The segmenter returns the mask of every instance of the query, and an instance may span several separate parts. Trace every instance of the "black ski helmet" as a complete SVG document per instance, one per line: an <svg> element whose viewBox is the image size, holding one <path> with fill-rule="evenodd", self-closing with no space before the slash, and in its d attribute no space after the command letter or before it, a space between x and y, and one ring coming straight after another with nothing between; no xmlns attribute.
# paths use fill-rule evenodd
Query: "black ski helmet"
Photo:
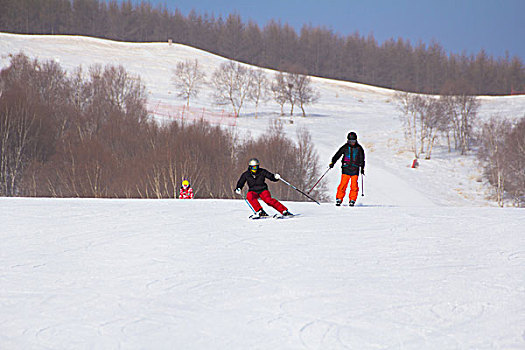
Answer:
<svg viewBox="0 0 525 350"><path fill-rule="evenodd" d="M249 161L248 166L249 164L249 170L253 173L257 172L260 163L258 159L256 158L251 158Z"/></svg>
<svg viewBox="0 0 525 350"><path fill-rule="evenodd" d="M350 132L347 136L348 141L357 141L357 134L354 132Z"/></svg>

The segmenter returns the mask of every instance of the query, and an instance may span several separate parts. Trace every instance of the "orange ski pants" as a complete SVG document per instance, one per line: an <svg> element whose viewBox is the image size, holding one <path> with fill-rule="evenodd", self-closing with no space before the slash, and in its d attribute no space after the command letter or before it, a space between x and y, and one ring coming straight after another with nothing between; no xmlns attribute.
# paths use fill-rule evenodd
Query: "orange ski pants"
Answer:
<svg viewBox="0 0 525 350"><path fill-rule="evenodd" d="M342 201L344 199L347 187L348 187L348 183L350 182L350 187L349 200L351 200L356 201L358 196L359 189L358 184L358 175L354 175L352 176L344 174L342 174L341 179L341 181L337 189L337 191L336 198L341 200Z"/></svg>

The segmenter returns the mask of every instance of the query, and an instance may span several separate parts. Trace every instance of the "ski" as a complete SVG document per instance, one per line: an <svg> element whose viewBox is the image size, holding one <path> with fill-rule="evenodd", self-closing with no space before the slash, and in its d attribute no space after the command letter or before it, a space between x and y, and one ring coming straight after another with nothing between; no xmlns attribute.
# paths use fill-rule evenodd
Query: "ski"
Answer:
<svg viewBox="0 0 525 350"><path fill-rule="evenodd" d="M260 216L253 214L249 216L249 219L255 220L264 219L273 218L273 216Z"/></svg>
<svg viewBox="0 0 525 350"><path fill-rule="evenodd" d="M253 214L249 216L249 219L253 220L268 219L272 218L275 219L289 219L298 216L302 214L294 214L286 216L285 216L281 214L276 214L272 216L258 216L254 214Z"/></svg>
<svg viewBox="0 0 525 350"><path fill-rule="evenodd" d="M275 214L273 217L276 219L289 219L302 215L300 214L294 214L285 216L281 214Z"/></svg>

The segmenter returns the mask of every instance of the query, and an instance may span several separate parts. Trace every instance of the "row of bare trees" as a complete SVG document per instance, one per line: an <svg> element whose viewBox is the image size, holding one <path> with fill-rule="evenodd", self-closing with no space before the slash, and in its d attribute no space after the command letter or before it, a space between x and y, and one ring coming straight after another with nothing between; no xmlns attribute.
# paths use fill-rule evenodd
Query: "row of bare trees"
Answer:
<svg viewBox="0 0 525 350"><path fill-rule="evenodd" d="M290 103L290 116L294 115L294 106L298 105L301 109L303 118L306 116L306 106L315 103L320 97L319 91L313 87L310 77L296 69L291 69L289 73L280 71L275 74L273 82L269 80L264 70L260 68L250 68L238 62L228 61L220 65L213 73L209 82L213 89L213 98L218 105L231 105L234 115L238 116L246 102L250 100L255 106L255 116L257 117L259 106L273 98L281 107L281 115L284 115L284 107L286 103ZM201 68L198 59L178 62L172 76L172 80L177 92L177 96L185 100L188 107L192 98L198 96L201 87L207 83L206 75Z"/></svg>
<svg viewBox="0 0 525 350"><path fill-rule="evenodd" d="M499 205L503 206L508 199L518 206L525 206L525 116L515 124L509 118L495 117L481 124L476 116L480 103L476 97L456 87L441 95L437 96L402 93L397 94L398 107L402 112L402 118L405 128L405 137L415 157L419 158L424 154L426 159L430 159L433 146L439 138L447 140L449 153L453 147L463 155L473 148L477 149L477 155L484 169L484 174L495 190L495 198Z"/></svg>
<svg viewBox="0 0 525 350"><path fill-rule="evenodd" d="M413 94L409 93L398 93L396 97L398 106L402 113L402 119L405 129L405 137L415 158L419 158L425 153L425 159L430 159L434 144L440 136L446 138L449 152L452 148L452 140L455 150L460 150L463 156L471 149L473 136L473 127L477 118L477 114L480 104L478 99L464 90L454 88L438 96Z"/></svg>
<svg viewBox="0 0 525 350"><path fill-rule="evenodd" d="M306 116L305 106L316 102L320 97L319 91L313 87L310 77L303 73L300 73L301 69L291 67L293 68L286 72L279 71L276 75L273 83L272 83L270 88L274 99L281 107L281 115L284 115L284 107L287 102L290 106L290 115L293 116L295 106L298 105L302 112L303 117Z"/></svg>
<svg viewBox="0 0 525 350"><path fill-rule="evenodd" d="M478 157L481 161L484 167L484 172L489 181L493 186L495 190L495 198L500 206L504 206L506 199L510 199L514 204L521 207L525 207L525 115L518 122L514 123L505 118L499 117L493 117L482 125L480 135L480 146L478 152Z"/></svg>
<svg viewBox="0 0 525 350"><path fill-rule="evenodd" d="M246 161L256 155L268 169L278 172L304 189L312 185L319 172L317 157L308 133L302 132L296 143L284 136L282 127L274 126L256 140L241 140L231 131L212 126L202 120L192 124L173 123L160 125L149 119L145 108L146 96L140 77L130 75L121 67L108 67L93 66L85 72L79 69L69 76L56 62L31 61L24 55L11 56L11 64L0 72L0 196L103 197L138 198L175 198L182 179L190 180L199 198L233 198L232 189L240 173L246 169ZM284 200L304 200L281 185L276 187L275 194ZM322 187L314 195L322 194Z"/></svg>
<svg viewBox="0 0 525 350"><path fill-rule="evenodd" d="M357 32L346 35L339 34L330 29L306 24L299 30L277 20L270 20L262 27L252 21L244 21L239 14L220 16L192 11L186 16L178 9L170 10L164 5L153 6L150 1L118 0L0 0L0 31L36 34L61 34L84 35L124 41L145 42L166 42L169 38L175 42L189 45L241 62L278 70L287 65L294 64L304 66L308 75L358 82L414 92L437 94L446 82L466 80L471 83L477 94L507 94L513 90L525 91L525 69L523 59L508 53L501 57L493 57L483 50L471 55L448 52L437 42L411 42L402 38L392 38L380 43L371 33L363 35Z"/></svg>

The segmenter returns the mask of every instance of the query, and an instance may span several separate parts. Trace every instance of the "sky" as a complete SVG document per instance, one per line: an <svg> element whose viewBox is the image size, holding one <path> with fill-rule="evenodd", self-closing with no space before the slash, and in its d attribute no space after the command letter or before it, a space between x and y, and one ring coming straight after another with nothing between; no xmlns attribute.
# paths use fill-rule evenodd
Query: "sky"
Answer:
<svg viewBox="0 0 525 350"><path fill-rule="evenodd" d="M434 40L440 43L447 53L465 54L476 54L483 48L490 55L497 57L504 57L507 50L511 57L516 55L525 61L525 0L254 0L145 0L155 4L165 4L171 10L178 8L185 16L193 9L199 13L225 17L231 13L238 13L246 24L251 19L262 27L272 19L291 25L298 33L303 25L323 26L341 35L349 35L358 32L366 37L371 32L379 43L391 38L399 38L408 39L415 46L420 40L428 45ZM137 3L143 0L133 0Z"/></svg>

